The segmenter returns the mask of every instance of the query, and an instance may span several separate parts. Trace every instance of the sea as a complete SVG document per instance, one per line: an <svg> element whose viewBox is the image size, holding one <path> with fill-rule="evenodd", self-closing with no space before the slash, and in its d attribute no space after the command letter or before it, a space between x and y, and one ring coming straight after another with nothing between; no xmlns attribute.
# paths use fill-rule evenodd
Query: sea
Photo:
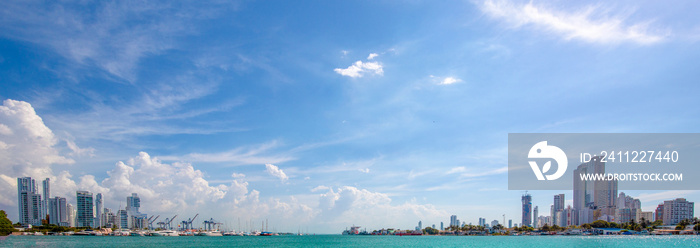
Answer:
<svg viewBox="0 0 700 248"><path fill-rule="evenodd" d="M651 247L700 247L700 236L691 235L661 236L354 236L332 235L307 235L305 236L234 236L212 237L187 236L177 237L144 237L126 236L122 237L104 236L10 236L0 242L0 247L95 247L99 248L112 247L521 247L525 248L546 247L608 247L621 248L628 247L632 248Z"/></svg>

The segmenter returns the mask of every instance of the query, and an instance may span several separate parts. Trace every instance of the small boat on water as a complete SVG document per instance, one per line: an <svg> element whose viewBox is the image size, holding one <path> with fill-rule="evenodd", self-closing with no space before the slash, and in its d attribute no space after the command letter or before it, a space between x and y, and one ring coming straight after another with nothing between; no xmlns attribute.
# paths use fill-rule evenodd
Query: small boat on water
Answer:
<svg viewBox="0 0 700 248"><path fill-rule="evenodd" d="M223 236L222 232L220 231L202 231L197 234L197 236Z"/></svg>
<svg viewBox="0 0 700 248"><path fill-rule="evenodd" d="M94 235L94 231L89 229L85 229L87 230L78 231L80 232L76 232L72 235L77 236L89 236Z"/></svg>
<svg viewBox="0 0 700 248"><path fill-rule="evenodd" d="M177 231L169 230L160 230L162 231L158 231L152 232L151 231L150 236L180 236L180 235Z"/></svg>
<svg viewBox="0 0 700 248"><path fill-rule="evenodd" d="M129 236L146 236L146 233L145 232L137 231L133 231L131 232L130 232Z"/></svg>

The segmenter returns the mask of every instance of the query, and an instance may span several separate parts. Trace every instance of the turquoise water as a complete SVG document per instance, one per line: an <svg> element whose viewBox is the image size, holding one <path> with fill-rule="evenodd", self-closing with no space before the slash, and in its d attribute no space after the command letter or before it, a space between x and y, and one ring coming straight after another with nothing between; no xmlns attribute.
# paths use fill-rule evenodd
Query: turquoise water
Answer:
<svg viewBox="0 0 700 248"><path fill-rule="evenodd" d="M484 236L406 236L402 237L394 236L352 236L330 235L311 235L307 236L239 237L235 236L213 237L125 237L45 236L11 236L0 242L0 247L148 247L525 247L529 248L540 247L613 247L617 248L628 247L700 247L700 236L552 236L530 236L524 237L510 236L506 237Z"/></svg>

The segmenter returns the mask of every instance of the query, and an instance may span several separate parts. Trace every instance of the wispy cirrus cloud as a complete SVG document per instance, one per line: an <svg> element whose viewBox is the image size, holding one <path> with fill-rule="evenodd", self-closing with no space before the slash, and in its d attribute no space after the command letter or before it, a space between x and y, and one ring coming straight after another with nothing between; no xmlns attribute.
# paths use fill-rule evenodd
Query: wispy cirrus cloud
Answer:
<svg viewBox="0 0 700 248"><path fill-rule="evenodd" d="M609 11L599 6L589 6L579 11L569 12L534 4L533 2L522 4L499 0L486 0L479 6L483 12L494 18L503 20L515 27L519 27L529 25L535 28L556 34L566 40L580 40L591 43L604 44L613 44L626 42L647 45L658 43L663 41L670 35L670 31L657 29L651 26L653 21L634 23L627 23L628 16L622 15L608 15Z"/></svg>
<svg viewBox="0 0 700 248"><path fill-rule="evenodd" d="M285 153L273 154L272 150L278 147L279 143L276 141L266 143L255 146L248 146L238 147L227 151L216 153L192 153L182 156L162 156L161 158L165 160L182 160L192 162L224 162L229 165L233 166L258 164L279 163L295 160L296 158Z"/></svg>

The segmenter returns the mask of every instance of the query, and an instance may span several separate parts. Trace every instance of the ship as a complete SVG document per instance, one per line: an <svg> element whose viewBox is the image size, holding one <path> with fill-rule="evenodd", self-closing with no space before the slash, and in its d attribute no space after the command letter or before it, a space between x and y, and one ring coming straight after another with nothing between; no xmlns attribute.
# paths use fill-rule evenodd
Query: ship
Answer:
<svg viewBox="0 0 700 248"><path fill-rule="evenodd" d="M354 226L354 225L349 229L351 230L347 230L347 229L342 232L342 235L359 235L360 233L360 226Z"/></svg>

